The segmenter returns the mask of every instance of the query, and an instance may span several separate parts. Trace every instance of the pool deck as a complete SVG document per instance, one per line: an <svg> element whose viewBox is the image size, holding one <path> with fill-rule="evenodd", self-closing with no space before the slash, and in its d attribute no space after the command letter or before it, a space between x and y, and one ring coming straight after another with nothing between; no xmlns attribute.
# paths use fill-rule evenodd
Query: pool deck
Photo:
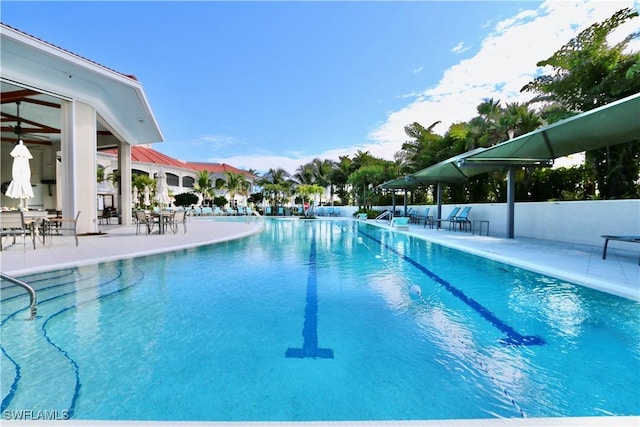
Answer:
<svg viewBox="0 0 640 427"><path fill-rule="evenodd" d="M408 229L399 231L451 247L594 288L640 301L640 267L638 263L640 254L634 246L629 247L610 243L606 261L602 259L602 247L523 238L508 239L503 237L473 235L469 233L425 228L421 225L410 225ZM218 222L200 218L194 218L187 223L187 233L165 234L136 235L136 226L105 225L99 227L104 234L79 237L79 247L75 246L73 236L55 236L50 247L39 242L35 251L28 241L24 251L21 243L7 247L0 254L0 269L4 273L16 276L35 272L127 258L217 243L251 235L260 231L263 222ZM468 427L503 426L513 427L532 426L640 426L640 417L590 417L584 418L491 419L471 420L349 422L307 422L301 423L279 422L268 423L194 422L128 422L92 421L89 425L102 426L231 426L287 426L291 427L350 426L464 426ZM12 426L39 425L88 425L86 420L52 421L12 421L3 419L3 425ZM386 222L368 220L368 223L389 229Z"/></svg>

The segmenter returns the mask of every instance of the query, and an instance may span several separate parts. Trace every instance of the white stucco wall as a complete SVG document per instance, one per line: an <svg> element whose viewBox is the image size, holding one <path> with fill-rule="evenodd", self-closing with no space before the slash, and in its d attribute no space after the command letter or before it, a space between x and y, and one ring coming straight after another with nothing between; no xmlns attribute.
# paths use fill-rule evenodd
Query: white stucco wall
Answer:
<svg viewBox="0 0 640 427"><path fill-rule="evenodd" d="M528 202L515 204L515 237L526 237L599 246L603 243L602 234L640 235L640 199L626 200L572 201L550 202ZM490 220L490 236L506 237L507 223L507 208L505 203L468 204L472 208L469 215L469 220ZM610 246L637 249L638 244L611 241ZM409 206L422 213L425 207L430 207L430 215L435 216L437 206ZM455 205L442 205L442 216L446 217ZM345 213L350 216L358 208L352 207L343 207ZM403 205L397 205L396 210L404 211ZM391 209L390 205L375 209Z"/></svg>

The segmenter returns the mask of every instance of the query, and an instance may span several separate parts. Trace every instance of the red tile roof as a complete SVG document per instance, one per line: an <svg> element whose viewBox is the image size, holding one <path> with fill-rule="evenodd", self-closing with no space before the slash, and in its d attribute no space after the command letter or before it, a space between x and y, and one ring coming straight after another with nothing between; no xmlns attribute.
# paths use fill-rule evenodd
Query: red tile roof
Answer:
<svg viewBox="0 0 640 427"><path fill-rule="evenodd" d="M246 171L239 169L227 164L198 162L187 162L190 166L192 168L199 171L202 170L206 170L212 173L223 173L229 171L238 174L242 174L249 177L254 177L254 175Z"/></svg>
<svg viewBox="0 0 640 427"><path fill-rule="evenodd" d="M245 175L245 176L253 178L253 174L224 163L186 162L175 159L144 145L135 145L131 147L131 159L133 162L148 163L166 166L170 166L193 170L197 171L206 170L212 173L218 173L222 174L227 171ZM117 155L117 149L112 148L100 151L106 154Z"/></svg>
<svg viewBox="0 0 640 427"><path fill-rule="evenodd" d="M188 169L193 169L188 163L175 159L146 146L139 145L131 146L131 160L134 162L148 163L166 166L170 166ZM114 149L101 150L102 153L117 155L117 149L113 148Z"/></svg>

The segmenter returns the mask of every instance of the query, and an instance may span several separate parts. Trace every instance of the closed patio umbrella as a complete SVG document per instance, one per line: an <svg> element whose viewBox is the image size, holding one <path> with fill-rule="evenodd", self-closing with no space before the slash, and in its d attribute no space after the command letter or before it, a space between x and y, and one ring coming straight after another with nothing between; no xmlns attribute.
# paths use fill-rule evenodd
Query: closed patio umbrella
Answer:
<svg viewBox="0 0 640 427"><path fill-rule="evenodd" d="M135 206L136 208L139 202L139 195L138 188L135 186L133 186L132 197L132 203L135 209Z"/></svg>
<svg viewBox="0 0 640 427"><path fill-rule="evenodd" d="M144 206L148 206L151 204L150 197L150 191L149 186L145 186L143 194L143 202Z"/></svg>
<svg viewBox="0 0 640 427"><path fill-rule="evenodd" d="M161 168L158 175L156 186L155 199L161 207L170 205L170 200L168 192L168 188L166 182L166 175L163 168Z"/></svg>
<svg viewBox="0 0 640 427"><path fill-rule="evenodd" d="M23 206L24 199L29 199L34 197L30 180L31 176L29 161L33 157L21 139L20 139L18 143L9 154L14 158L12 168L12 179L6 191L5 195L11 198L20 199L20 207L26 210L26 206Z"/></svg>

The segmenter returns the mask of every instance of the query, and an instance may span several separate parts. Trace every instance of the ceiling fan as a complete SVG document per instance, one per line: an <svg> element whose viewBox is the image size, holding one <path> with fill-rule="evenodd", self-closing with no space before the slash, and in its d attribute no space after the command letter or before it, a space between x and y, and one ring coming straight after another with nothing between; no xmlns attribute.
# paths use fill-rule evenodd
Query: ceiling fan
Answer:
<svg viewBox="0 0 640 427"><path fill-rule="evenodd" d="M17 136L19 141L23 136L29 136L30 138L34 138L38 140L47 141L50 139L45 136L37 135L32 133L28 133L23 132L23 128L21 127L20 110L20 101L16 101L16 125L14 126L9 125Z"/></svg>

